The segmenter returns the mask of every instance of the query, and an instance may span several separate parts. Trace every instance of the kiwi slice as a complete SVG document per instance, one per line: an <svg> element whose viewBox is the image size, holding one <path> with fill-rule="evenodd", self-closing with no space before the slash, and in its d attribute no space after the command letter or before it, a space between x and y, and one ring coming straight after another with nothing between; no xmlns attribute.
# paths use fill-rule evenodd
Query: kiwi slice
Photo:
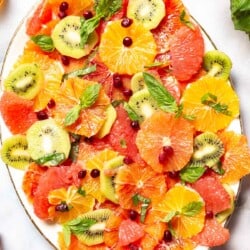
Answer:
<svg viewBox="0 0 250 250"><path fill-rule="evenodd" d="M93 32L89 37L86 45L82 48L81 43L80 29L81 25L81 18L78 16L68 16L63 19L57 24L52 32L51 36L55 47L62 55L64 55L77 59L89 54L90 52L94 47L98 41L98 37L96 32Z"/></svg>
<svg viewBox="0 0 250 250"><path fill-rule="evenodd" d="M93 224L87 229L80 233L76 235L78 239L86 245L89 246L96 245L102 243L103 243L104 239L103 235L106 224L106 222L112 213L113 212L109 209L100 209L89 212L88 212L76 218L78 219L75 220L82 221L93 221L94 224Z"/></svg>
<svg viewBox="0 0 250 250"><path fill-rule="evenodd" d="M209 132L205 132L195 137L194 144L194 152L192 157L192 161L195 163L201 163L209 167L211 167L215 165L220 159L220 158L224 153L224 147L223 143L220 139L215 133Z"/></svg>
<svg viewBox="0 0 250 250"><path fill-rule="evenodd" d="M143 90L138 91L132 95L128 103L131 108L136 112L140 119L140 121L142 121L151 116L155 111L159 109L157 104L155 100L152 97L147 89L143 89Z"/></svg>
<svg viewBox="0 0 250 250"><path fill-rule="evenodd" d="M129 1L127 9L127 17L128 17L142 24L146 29L150 30L156 28L164 17L165 15L165 5L163 0L129 0Z"/></svg>
<svg viewBox="0 0 250 250"><path fill-rule="evenodd" d="M104 123L99 131L96 136L99 138L103 138L105 136L109 133L111 128L113 124L116 119L117 115L115 108L111 105L109 105L106 110L106 117L107 117Z"/></svg>
<svg viewBox="0 0 250 250"><path fill-rule="evenodd" d="M26 136L22 135L14 135L3 142L1 150L1 158L3 162L12 167L19 169L25 169L29 163L33 162L32 161L31 157L28 151L28 145L27 141Z"/></svg>
<svg viewBox="0 0 250 250"><path fill-rule="evenodd" d="M108 199L115 203L118 203L118 199L115 193L115 185L114 181L116 174L116 173L115 169L123 165L123 162L124 156L118 156L104 163L104 165L103 169L100 174L100 189L104 196Z"/></svg>
<svg viewBox="0 0 250 250"><path fill-rule="evenodd" d="M32 63L27 63L29 64L23 64L19 65L16 69L14 69L6 79L4 83L5 90L14 92L25 99L31 100L32 99L37 95L40 90L42 86L44 81L44 77L42 72L38 67L37 65Z"/></svg>
<svg viewBox="0 0 250 250"><path fill-rule="evenodd" d="M207 71L209 76L211 76L227 80L230 74L230 73L232 66L232 62L230 58L223 52L216 50L212 50L214 51L209 51L204 55L203 62L203 66L206 71Z"/></svg>
<svg viewBox="0 0 250 250"><path fill-rule="evenodd" d="M143 76L143 72L139 72L137 73L132 77L131 82L131 89L133 92L134 93L143 89L146 88L146 87Z"/></svg>
<svg viewBox="0 0 250 250"><path fill-rule="evenodd" d="M29 128L27 132L28 150L33 160L37 162L38 164L48 166L52 166L60 164L64 160L68 158L71 146L69 134L63 128L56 124L53 119L46 119L48 120L37 121Z"/></svg>

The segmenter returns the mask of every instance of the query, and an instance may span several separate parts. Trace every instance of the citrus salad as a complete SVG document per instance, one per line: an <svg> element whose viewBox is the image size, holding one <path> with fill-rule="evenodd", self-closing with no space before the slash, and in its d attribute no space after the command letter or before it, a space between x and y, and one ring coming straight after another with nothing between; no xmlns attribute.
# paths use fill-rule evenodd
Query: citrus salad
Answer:
<svg viewBox="0 0 250 250"><path fill-rule="evenodd" d="M224 227L224 223L233 211L238 182L241 178L250 173L250 153L245 135L233 128L232 124L239 121L239 99L229 80L232 63L229 57L221 51L208 49L201 29L180 0L65 0L43 0L27 21L26 31L27 41L23 50L3 82L3 89L0 101L0 109L3 120L11 135L2 142L1 157L6 164L22 172L22 191L33 208L34 215L52 227L59 225L57 248L64 250L107 249L132 250L195 249L200 246L209 247L222 245L230 239L230 231Z"/></svg>

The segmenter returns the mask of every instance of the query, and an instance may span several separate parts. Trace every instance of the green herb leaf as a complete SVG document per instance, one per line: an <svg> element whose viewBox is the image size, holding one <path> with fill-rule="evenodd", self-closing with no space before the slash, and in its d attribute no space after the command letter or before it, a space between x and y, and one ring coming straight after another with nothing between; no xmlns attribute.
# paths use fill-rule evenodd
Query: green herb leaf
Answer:
<svg viewBox="0 0 250 250"><path fill-rule="evenodd" d="M209 93L207 93L201 97L201 103L210 107L214 109L216 112L221 113L225 115L230 116L232 115L232 112L228 110L228 105L217 102L217 96L214 95L208 92Z"/></svg>
<svg viewBox="0 0 250 250"><path fill-rule="evenodd" d="M124 103L126 101L124 100L113 100L115 101L111 101L113 102L111 103L114 108L118 107L119 105Z"/></svg>
<svg viewBox="0 0 250 250"><path fill-rule="evenodd" d="M124 102L124 108L126 111L130 119L130 120L135 121L139 121L140 119L140 118L135 111L131 108L127 102Z"/></svg>
<svg viewBox="0 0 250 250"><path fill-rule="evenodd" d="M171 221L173 218L173 217L177 215L179 213L176 211L172 211L169 213L168 214L162 221L164 222L168 222L167 223Z"/></svg>
<svg viewBox="0 0 250 250"><path fill-rule="evenodd" d="M99 84L94 84L89 86L85 89L85 90L80 98L80 105L82 109L91 107L96 101L99 95L100 89L101 89L101 85Z"/></svg>
<svg viewBox="0 0 250 250"><path fill-rule="evenodd" d="M87 75L91 73L96 71L96 65L94 65L81 69L77 70L64 74L62 78L62 81L69 78L76 77L81 77L85 75Z"/></svg>
<svg viewBox="0 0 250 250"><path fill-rule="evenodd" d="M73 124L79 117L81 110L82 109L80 105L77 105L75 106L67 113L65 118L64 123L65 126L69 126Z"/></svg>
<svg viewBox="0 0 250 250"><path fill-rule="evenodd" d="M63 233L64 241L67 247L71 246L70 245L71 239L71 232L69 226L65 225L63 225L63 229L62 227Z"/></svg>
<svg viewBox="0 0 250 250"><path fill-rule="evenodd" d="M86 192L83 188L82 190L82 187L79 187L77 191L77 193L78 193L83 196L86 196Z"/></svg>
<svg viewBox="0 0 250 250"><path fill-rule="evenodd" d="M80 218L81 219L77 218L67 223L66 226L68 226L71 232L72 233L76 235L82 234L83 232L87 231L90 227L96 223L96 221L95 219L91 219L85 218L84 219Z"/></svg>
<svg viewBox="0 0 250 250"><path fill-rule="evenodd" d="M201 210L204 205L204 203L202 202L191 202L189 203L185 206L182 208L181 214L185 215L186 216L191 217L197 215Z"/></svg>
<svg viewBox="0 0 250 250"><path fill-rule="evenodd" d="M146 85L148 89L150 94L157 103L160 108L164 111L168 112L175 113L178 111L178 106L175 99L166 89L155 77L148 73L144 72L143 75L144 80Z"/></svg>
<svg viewBox="0 0 250 250"><path fill-rule="evenodd" d="M122 5L122 0L98 0L98 1L95 7L95 10L97 14L102 16L104 18L109 18L113 15L119 10L121 9Z"/></svg>
<svg viewBox="0 0 250 250"><path fill-rule="evenodd" d="M50 153L52 154L48 154L34 161L38 164L41 165L43 165L49 162L51 166L55 166L58 165L65 160L65 154L63 153Z"/></svg>
<svg viewBox="0 0 250 250"><path fill-rule="evenodd" d="M52 38L50 36L44 35L38 35L36 36L32 36L31 39L34 43L40 47L43 51L47 52L51 52L55 49Z"/></svg>
<svg viewBox="0 0 250 250"><path fill-rule="evenodd" d="M143 223L145 220L146 215L147 211L148 208L151 202L151 199L145 197L140 195L141 194L135 194L132 198L133 205L138 206L140 202L141 204L142 202L141 206L140 221L141 222Z"/></svg>
<svg viewBox="0 0 250 250"><path fill-rule="evenodd" d="M194 24L191 22L186 18L186 14L185 10L183 10L180 15L180 21L185 25L190 28L190 29L195 30Z"/></svg>
<svg viewBox="0 0 250 250"><path fill-rule="evenodd" d="M203 175L206 170L206 169L202 164L198 164L190 163L180 171L180 174L179 174L182 181L190 183L194 183L197 180Z"/></svg>

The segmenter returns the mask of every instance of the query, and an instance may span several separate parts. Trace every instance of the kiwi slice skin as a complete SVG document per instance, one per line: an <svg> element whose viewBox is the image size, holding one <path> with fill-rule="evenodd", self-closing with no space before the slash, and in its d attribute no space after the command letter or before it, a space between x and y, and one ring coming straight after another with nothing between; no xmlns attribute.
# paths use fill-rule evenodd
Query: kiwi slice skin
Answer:
<svg viewBox="0 0 250 250"><path fill-rule="evenodd" d="M25 99L31 100L32 99L37 95L40 90L42 86L44 81L44 77L42 72L38 67L36 64L30 63L26 63L28 64L22 64L12 71L9 76L8 76L4 82L4 87L6 91L11 91L15 93Z"/></svg>
<svg viewBox="0 0 250 250"><path fill-rule="evenodd" d="M216 50L212 50L214 51L209 51L204 55L203 62L203 66L204 68L207 72L208 76L210 76L220 78L226 80L228 79L231 71L232 66L232 62L230 58L223 52Z"/></svg>
<svg viewBox="0 0 250 250"><path fill-rule="evenodd" d="M90 52L98 42L98 37L96 32L94 32L90 35L86 45L82 48L80 43L81 43L80 29L81 25L81 18L78 16L68 16L63 19L57 24L52 32L51 38L52 38L55 48L63 55L78 59L84 56L89 54Z"/></svg>
<svg viewBox="0 0 250 250"><path fill-rule="evenodd" d="M115 192L115 182L114 182L116 174L115 173L115 169L118 168L123 165L123 162L124 156L118 156L104 163L104 165L103 169L100 174L100 189L103 194L105 197L113 202L118 204L118 199ZM108 175L104 172L106 172L109 170L114 170L114 174L112 175Z"/></svg>
<svg viewBox="0 0 250 250"><path fill-rule="evenodd" d="M27 140L25 135L14 135L4 141L1 150L1 158L4 163L8 165L17 169L21 169L22 170L26 168L32 161L31 157L28 151L28 145Z"/></svg>
<svg viewBox="0 0 250 250"><path fill-rule="evenodd" d="M131 82L131 89L133 92L134 93L143 89L146 88L146 87L143 76L143 72L139 72L137 73L132 77Z"/></svg>
<svg viewBox="0 0 250 250"><path fill-rule="evenodd" d="M144 121L145 119L150 117L155 111L159 110L158 106L156 102L151 96L148 90L147 89L143 89L143 90L138 91L131 96L128 103L131 108L136 112L140 119L140 122Z"/></svg>
<svg viewBox="0 0 250 250"><path fill-rule="evenodd" d="M61 153L64 154L66 160L68 158L71 146L70 142L70 138L68 132L58 125L56 123L53 119L45 119L47 120L38 121L33 124L28 130L27 132L28 150L33 160L37 161L43 157L53 154ZM53 166L56 164L51 160L41 165Z"/></svg>
<svg viewBox="0 0 250 250"><path fill-rule="evenodd" d="M92 211L91 211L84 214L78 217L77 219L91 219L96 221L97 222L93 225L87 230L86 230L80 234L76 235L78 239L86 245L89 246L100 244L104 242L103 234L105 228L106 222L112 213L113 212L109 209L100 209Z"/></svg>
<svg viewBox="0 0 250 250"><path fill-rule="evenodd" d="M156 28L164 17L165 15L165 5L163 0L129 0L127 11L127 16L135 21L141 23L146 29L150 30Z"/></svg>
<svg viewBox="0 0 250 250"><path fill-rule="evenodd" d="M209 167L211 167L218 163L221 157L224 153L224 146L222 142L218 136L214 133L210 132L205 132L195 137L194 143L194 152L192 157L192 161L197 164L198 163L200 163Z"/></svg>

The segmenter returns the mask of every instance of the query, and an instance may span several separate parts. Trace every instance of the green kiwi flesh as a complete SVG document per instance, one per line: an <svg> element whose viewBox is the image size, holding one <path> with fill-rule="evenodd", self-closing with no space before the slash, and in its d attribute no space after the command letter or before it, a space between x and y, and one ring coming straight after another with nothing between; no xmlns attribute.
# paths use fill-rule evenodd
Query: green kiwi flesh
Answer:
<svg viewBox="0 0 250 250"><path fill-rule="evenodd" d="M204 69L209 73L206 73L210 76L211 76L219 78L226 80L228 79L231 71L232 66L232 62L230 58L223 52L216 50L212 50L214 51L208 51L204 56L203 61L203 65Z"/></svg>
<svg viewBox="0 0 250 250"><path fill-rule="evenodd" d="M165 5L163 0L129 0L127 11L127 17L128 17L142 24L146 29L150 30L156 28L164 17L165 15Z"/></svg>
<svg viewBox="0 0 250 250"><path fill-rule="evenodd" d="M195 137L194 142L194 152L192 157L192 161L195 163L201 163L206 166L211 167L218 163L221 157L224 153L224 146L222 142L218 136L214 133L210 132L205 132Z"/></svg>
<svg viewBox="0 0 250 250"><path fill-rule="evenodd" d="M42 72L38 67L36 64L30 63L26 63L28 64L23 64L19 66L11 72L4 82L4 87L6 91L10 91L14 92L18 95L25 99L31 100L32 99L37 95L40 90L42 86L44 81L44 77Z"/></svg>
<svg viewBox="0 0 250 250"><path fill-rule="evenodd" d="M97 32L94 32L90 35L86 45L82 48L81 43L80 29L81 25L81 18L78 16L68 16L64 18L55 26L51 36L55 47L61 54L67 56L77 59L89 54L94 47L98 41L98 37L96 33Z"/></svg>
<svg viewBox="0 0 250 250"><path fill-rule="evenodd" d="M123 165L123 162L124 156L118 156L104 163L104 165L103 169L100 174L100 189L104 196L108 199L115 203L118 203L118 197L116 196L115 189L115 185L114 181L116 174L116 169ZM108 171L108 175L107 173Z"/></svg>
<svg viewBox="0 0 250 250"><path fill-rule="evenodd" d="M56 124L53 119L46 119L48 120L37 121L29 128L27 132L28 150L33 160L38 162L42 159L51 156L55 156L59 154L63 156L63 160L68 158L71 146L70 141L69 134L63 128ZM53 158L45 162L40 165L51 166L58 165Z"/></svg>
<svg viewBox="0 0 250 250"><path fill-rule="evenodd" d="M1 158L4 163L12 167L19 169L25 169L32 160L30 155L28 151L28 145L27 141L26 136L22 135L14 135L3 142L1 150Z"/></svg>
<svg viewBox="0 0 250 250"><path fill-rule="evenodd" d="M155 111L159 109L157 104L156 102L151 96L148 90L147 89L143 89L134 93L129 100L128 105L137 113L138 117L139 115L140 121L146 120L145 119L150 117Z"/></svg>
<svg viewBox="0 0 250 250"><path fill-rule="evenodd" d="M78 239L86 245L89 246L100 244L104 242L104 238L103 235L106 223L112 212L110 209L100 209L92 211L91 211L79 216L76 220L83 220L81 221L88 220L86 221L92 220L96 222L86 230L76 235Z"/></svg>
<svg viewBox="0 0 250 250"><path fill-rule="evenodd" d="M133 92L134 93L143 89L146 88L145 81L144 83L143 73L141 72L136 73L132 78L131 81L131 89Z"/></svg>

